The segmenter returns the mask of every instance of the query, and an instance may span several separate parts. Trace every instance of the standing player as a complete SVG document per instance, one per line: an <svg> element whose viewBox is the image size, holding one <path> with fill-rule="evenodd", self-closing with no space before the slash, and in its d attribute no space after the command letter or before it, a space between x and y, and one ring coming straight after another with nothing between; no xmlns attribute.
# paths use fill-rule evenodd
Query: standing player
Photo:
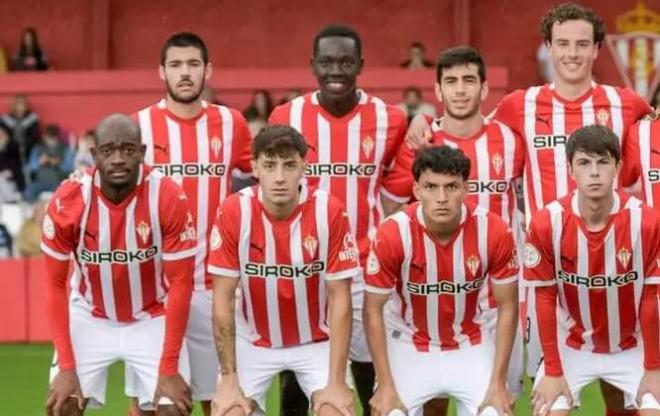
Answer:
<svg viewBox="0 0 660 416"><path fill-rule="evenodd" d="M506 126L496 121L486 121L481 112L481 104L488 94L485 65L478 51L470 47L455 47L442 52L437 65L436 97L444 105L444 117L432 121L431 128L433 134L432 141L434 145L447 145L451 147L461 149L471 162L472 169L467 183L468 193L466 200L499 216L511 227L518 227L514 181L522 176L524 152L523 144L519 136ZM391 200L393 206L397 202L407 202L412 195L414 180L412 169L415 151L405 144L399 150L392 170L383 181L382 196ZM518 333L509 367L508 387L515 394L519 394L522 389L523 359L522 335ZM490 322L494 324L496 320L496 305L488 284L483 293L486 297L482 303ZM436 402L435 414L444 414Z"/></svg>
<svg viewBox="0 0 660 416"><path fill-rule="evenodd" d="M494 118L511 128L523 138L525 147L525 167L523 175L523 191L527 225L535 213L547 204L565 195L576 187L566 170L565 144L569 136L580 127L595 124L607 126L622 140L635 122L651 110L647 103L632 90L594 83L592 69L605 37L605 28L601 19L592 10L567 2L553 8L542 18L540 30L544 40L550 52L556 76L554 83L516 91L506 96L498 106ZM526 291L529 332L527 372L532 378L541 362L541 354L537 331L535 327L533 291ZM419 143L424 135L430 138L430 130L423 134L425 120L417 118L411 131L411 143ZM620 402L607 390L605 396L608 409L614 414L624 412Z"/></svg>
<svg viewBox="0 0 660 416"><path fill-rule="evenodd" d="M353 399L345 379L351 327L351 279L360 273L358 254L345 211L339 202L323 190L314 190L301 183L304 174L307 145L301 134L291 127L278 125L265 127L255 138L252 148L254 174L260 184L230 196L222 205L211 235L209 272L215 275L213 313L215 336L222 374L214 400L214 415L235 414L250 414L256 407L265 412L265 395L273 377L283 370L292 370L314 406L315 415L353 414ZM240 312L235 314L235 293L239 286L242 294Z"/></svg>
<svg viewBox="0 0 660 416"><path fill-rule="evenodd" d="M271 123L290 125L303 134L310 149L306 171L309 184L327 191L341 201L347 210L351 231L356 236L362 263L367 257L370 237L373 237L381 216L378 210L378 202L382 179L404 137L406 128L406 117L400 109L387 105L381 100L357 88L357 78L363 69L362 44L360 37L353 29L343 26L328 26L319 32L314 39L311 66L319 85L319 90L297 98L275 109L270 118ZM363 408L368 412L368 401L373 392L374 374L361 323L363 283L361 277L355 279L352 287L354 315L350 355L352 373Z"/></svg>
<svg viewBox="0 0 660 416"><path fill-rule="evenodd" d="M219 205L231 190L231 174L236 169L246 173L250 171L250 134L245 120L238 111L226 107L208 103L199 99L205 83L211 76L213 66L209 63L207 46L197 35L190 33L176 33L168 39L162 49L159 73L167 89L166 97L157 104L142 110L137 115L146 149L145 160L181 185L188 198L196 228L199 250L195 258L194 287L191 303L190 317L185 338L191 361L191 388L194 401L202 401L203 412L208 415L218 376L218 363L214 347L211 321L212 281L206 270L208 249L207 244L213 220Z"/></svg>
<svg viewBox="0 0 660 416"><path fill-rule="evenodd" d="M660 338L657 290L660 279L660 216L635 198L614 190L615 178L621 168L619 138L604 126L587 126L571 135L566 146L569 173L578 185L574 192L548 205L532 219L525 249L525 277L535 289L539 332L544 355L544 364L539 370L533 395L534 414L568 415L572 402L579 403L580 390L595 379L603 380L623 391L626 408L641 408L641 415L657 415L660 407Z"/></svg>
<svg viewBox="0 0 660 416"><path fill-rule="evenodd" d="M189 390L184 380L187 376L187 355L182 352L182 374L179 374L179 357L188 316L192 284L193 257L196 251L195 234L185 196L179 187L160 173L143 165L144 146L140 144L139 127L127 116L111 115L97 126L94 153L96 169L77 180L65 181L55 193L43 223L42 249L47 257L47 305L58 364L53 370L47 404L48 414L80 415L86 406L97 407L104 404L108 369L115 361L123 360L138 382L134 391L141 409L149 410L158 405L158 414L170 415L189 414L192 404ZM71 298L67 294L67 281L70 258L75 259Z"/></svg>
<svg viewBox="0 0 660 416"><path fill-rule="evenodd" d="M421 415L423 403L437 396L452 396L458 401L458 415L473 415L484 409L484 414L512 414L513 399L506 385L508 364L516 332L518 313L517 296L518 263L512 232L500 218L481 207L464 202L470 170L470 161L461 151L445 145L419 150L413 166L415 197L420 201L387 219L380 227L367 261L365 305L365 328L377 374L378 388L371 401L375 415L386 415L395 408L406 410L412 415ZM497 305L497 325L495 342L489 338L481 322L478 301L480 289L491 281ZM382 311L387 303L387 319Z"/></svg>
<svg viewBox="0 0 660 416"><path fill-rule="evenodd" d="M640 121L635 127L631 129L624 144L623 155L624 161L619 178L622 186L631 187L641 178L641 195L646 204L660 210L660 164L660 130L660 120L645 119Z"/></svg>

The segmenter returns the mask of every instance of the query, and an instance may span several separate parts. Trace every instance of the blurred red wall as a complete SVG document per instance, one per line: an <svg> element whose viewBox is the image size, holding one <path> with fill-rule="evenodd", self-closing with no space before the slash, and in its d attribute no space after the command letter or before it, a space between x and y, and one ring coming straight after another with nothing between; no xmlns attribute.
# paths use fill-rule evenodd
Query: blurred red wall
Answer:
<svg viewBox="0 0 660 416"><path fill-rule="evenodd" d="M376 67L395 66L406 58L408 45L413 41L424 41L433 60L441 49L451 45L460 38L461 25L467 25L470 43L482 51L489 65L506 66L509 70L513 87L523 87L540 81L537 74L535 53L540 41L538 26L541 15L558 0L418 0L412 3L407 0L327 0L322 2L299 0L160 0L156 2L145 0L3 0L0 16L0 45L13 53L16 49L20 31L27 26L37 27L44 47L57 69L152 68L158 63L160 46L170 33L181 30L193 30L202 35L210 46L213 61L220 67L243 68L301 67L307 64L314 34L325 24L340 21L354 25L363 36L366 65ZM586 0L581 3L595 8L605 21L609 31L615 31L614 18L635 6L635 0ZM605 47L595 72L601 82L622 83L608 51ZM660 0L644 0L648 7L660 12ZM457 8L467 8L466 19L457 18Z"/></svg>

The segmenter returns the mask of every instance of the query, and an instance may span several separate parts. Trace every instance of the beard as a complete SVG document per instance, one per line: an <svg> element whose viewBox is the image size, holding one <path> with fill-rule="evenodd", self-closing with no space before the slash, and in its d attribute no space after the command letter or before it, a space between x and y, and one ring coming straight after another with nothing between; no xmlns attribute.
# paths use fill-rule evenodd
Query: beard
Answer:
<svg viewBox="0 0 660 416"><path fill-rule="evenodd" d="M192 95L185 97L178 95L167 80L165 81L166 87L168 94L175 102L183 104L191 104L199 99L204 89L205 84L205 80L202 78L200 85L198 90L192 93Z"/></svg>

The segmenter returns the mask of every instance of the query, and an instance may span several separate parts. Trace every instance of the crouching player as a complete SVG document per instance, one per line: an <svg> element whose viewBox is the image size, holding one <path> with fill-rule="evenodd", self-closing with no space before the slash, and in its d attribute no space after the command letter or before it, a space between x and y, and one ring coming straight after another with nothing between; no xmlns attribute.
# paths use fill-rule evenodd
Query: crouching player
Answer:
<svg viewBox="0 0 660 416"><path fill-rule="evenodd" d="M378 387L371 401L373 415L386 415L395 408L408 411L409 415L421 415L423 403L437 396L451 396L457 400L458 415L477 415L512 414L513 397L506 386L508 365L515 336L518 316L517 284L518 264L512 233L502 219L483 208L465 202L471 161L461 151L445 145L419 150L413 164L414 194L419 201L389 218L380 226L366 265L365 329L376 371ZM478 303L480 289L491 280L493 284L493 293L498 304L496 338L495 342L488 338L488 331L481 323ZM383 309L386 304L387 315L385 319Z"/></svg>
<svg viewBox="0 0 660 416"><path fill-rule="evenodd" d="M238 415L265 412L265 395L273 377L283 370L292 370L317 413L323 415L340 414L349 415L353 414L353 397L345 381L351 322L351 278L360 273L356 245L349 228L347 215L339 202L323 190L308 188L303 181L307 145L301 134L291 127L276 125L264 128L252 142L253 173L260 185L245 189L227 198L220 208L210 239L210 255L209 272L214 275L214 332L221 370L220 380L212 405L213 415ZM235 293L239 286L241 290L240 306L235 314Z"/></svg>
<svg viewBox="0 0 660 416"><path fill-rule="evenodd" d="M641 415L660 415L660 340L657 290L660 283L660 227L658 214L635 198L614 190L614 183L621 166L619 140L611 130L602 126L587 126L570 135L566 148L569 172L577 185L576 191L548 205L533 217L524 251L525 279L535 287L538 325L545 359L537 374L533 397L534 415L568 415L572 407L579 405L579 396L583 387L595 380L605 381L623 391L626 408L639 409Z"/></svg>
<svg viewBox="0 0 660 416"><path fill-rule="evenodd" d="M56 364L52 369L47 404L48 415L81 415L86 406L98 407L104 404L108 370L115 361L123 360L141 387L129 395L136 395L141 414L151 414L155 406L159 415L188 415L191 407L190 392L186 383L188 357L183 349L180 371L179 358L188 315L192 286L193 257L195 253L195 233L185 194L173 181L142 164L144 150L137 125L126 115L110 115L97 126L95 147L92 151L96 168L79 179L66 181L56 190L43 223L42 249L46 255L47 275L46 305L56 351ZM71 297L66 294L70 258L75 260Z"/></svg>

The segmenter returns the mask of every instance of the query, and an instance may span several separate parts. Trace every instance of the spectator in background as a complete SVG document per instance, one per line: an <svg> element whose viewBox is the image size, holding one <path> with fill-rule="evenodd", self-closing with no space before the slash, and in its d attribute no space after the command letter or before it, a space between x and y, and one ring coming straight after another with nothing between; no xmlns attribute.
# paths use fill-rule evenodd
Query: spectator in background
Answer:
<svg viewBox="0 0 660 416"><path fill-rule="evenodd" d="M21 162L24 166L26 163L32 148L40 139L40 132L39 117L31 108L25 95L19 94L14 97L14 99L9 109L9 113L0 117L0 123L7 127L11 132L11 138L18 144Z"/></svg>
<svg viewBox="0 0 660 416"><path fill-rule="evenodd" d="M302 90L298 89L293 88L295 89L291 89L279 100L278 105L281 105L291 101L296 98L302 95Z"/></svg>
<svg viewBox="0 0 660 416"><path fill-rule="evenodd" d="M536 54L538 66L539 75L546 83L550 84L554 82L555 78L554 68L551 57L548 47L544 41L542 41L537 50L537 54Z"/></svg>
<svg viewBox="0 0 660 416"><path fill-rule="evenodd" d="M260 89L253 92L252 100L250 104L243 112L243 114L247 121L252 137L255 137L264 126L268 123L268 119L273 109L273 105L271 97L267 90Z"/></svg>
<svg viewBox="0 0 660 416"><path fill-rule="evenodd" d="M45 215L48 202L47 200L41 200L34 205L31 217L26 220L22 225L16 237L16 246L19 253L22 257L36 256L41 254L40 246L41 238L41 227Z"/></svg>
<svg viewBox="0 0 660 416"><path fill-rule="evenodd" d="M405 89L403 93L403 102L399 106L406 114L408 122L417 114L422 114L431 116L435 118L437 116L437 112L435 106L423 100L421 89L411 86Z"/></svg>
<svg viewBox="0 0 660 416"><path fill-rule="evenodd" d="M89 130L78 140L76 153L74 159L74 170L83 169L89 167L94 166L94 162L91 150L94 145L95 138L95 134L94 130Z"/></svg>
<svg viewBox="0 0 660 416"><path fill-rule="evenodd" d="M34 146L30 154L27 169L32 180L25 190L25 198L28 202L32 202L36 200L42 192L51 192L71 173L73 166L73 161L69 147L61 141L59 135L60 131L58 125L48 125L45 130L44 135L41 142Z"/></svg>
<svg viewBox="0 0 660 416"><path fill-rule="evenodd" d="M23 173L23 169L20 158L18 145L10 136L10 131L4 126L0 124L0 203L9 202L15 202L21 199L21 193L25 187L25 182Z"/></svg>
<svg viewBox="0 0 660 416"><path fill-rule="evenodd" d="M23 31L18 52L14 58L12 64L12 70L19 71L40 71L48 69L48 62L46 54L40 47L37 35L36 30L32 28L28 28Z"/></svg>
<svg viewBox="0 0 660 416"><path fill-rule="evenodd" d="M426 50L424 45L419 42L413 42L410 47L408 59L399 65L403 68L410 69L421 69L434 68L434 63L426 59L425 54Z"/></svg>
<svg viewBox="0 0 660 416"><path fill-rule="evenodd" d="M0 205L0 259L6 259L12 257L13 253L13 241L11 235L6 227L2 221L2 209Z"/></svg>

